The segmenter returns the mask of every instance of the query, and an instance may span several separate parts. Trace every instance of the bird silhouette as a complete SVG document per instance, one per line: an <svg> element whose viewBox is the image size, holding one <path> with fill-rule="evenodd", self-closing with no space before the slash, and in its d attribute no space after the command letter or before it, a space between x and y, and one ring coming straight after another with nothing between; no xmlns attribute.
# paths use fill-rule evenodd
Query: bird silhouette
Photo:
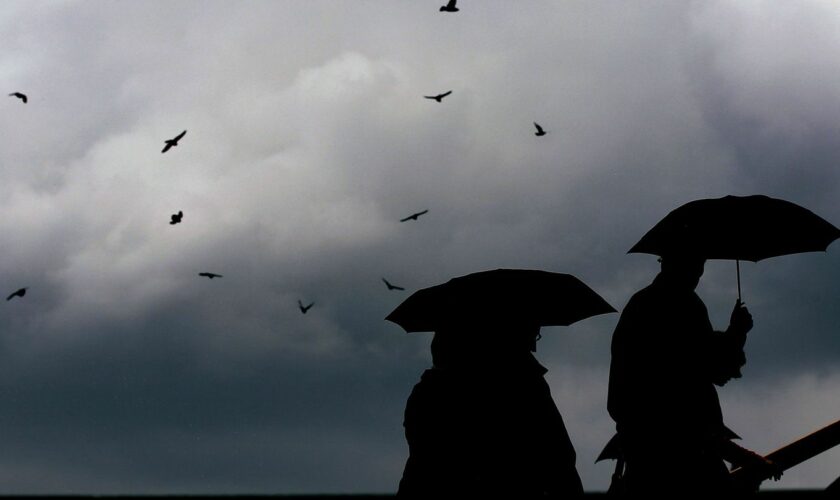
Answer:
<svg viewBox="0 0 840 500"><path fill-rule="evenodd" d="M180 211L176 214L172 214L171 217L170 225L174 225L180 223L181 223L183 215L183 211Z"/></svg>
<svg viewBox="0 0 840 500"><path fill-rule="evenodd" d="M459 10L456 6L456 1L458 0L449 0L447 4L445 6L441 6L440 9L441 12L458 12Z"/></svg>
<svg viewBox="0 0 840 500"><path fill-rule="evenodd" d="M301 312L301 313L306 314L310 308L314 305L314 302L310 303L309 305L305 306L303 304L299 299L298 301L298 305Z"/></svg>
<svg viewBox="0 0 840 500"><path fill-rule="evenodd" d="M423 96L425 97L423 98L436 100L439 103L441 103L443 98L451 94L452 92L451 90L444 93L439 94L435 96Z"/></svg>
<svg viewBox="0 0 840 500"><path fill-rule="evenodd" d="M394 285L389 282L384 278L382 278L382 280L386 285L388 290L396 290L403 291L406 289L405 288L398 286Z"/></svg>
<svg viewBox="0 0 840 500"><path fill-rule="evenodd" d="M23 103L27 103L28 99L26 95L22 93L18 92L13 92L15 93L10 93L9 96L17 97L23 101Z"/></svg>
<svg viewBox="0 0 840 500"><path fill-rule="evenodd" d="M184 131L172 139L166 140L165 141L165 146L162 151L162 153L165 153L171 148L178 145L178 141L182 138L183 138L187 131L185 129Z"/></svg>
<svg viewBox="0 0 840 500"><path fill-rule="evenodd" d="M429 210L427 209L420 212L415 213L411 215L400 220L400 222L405 222L411 220L418 220L419 217L429 212Z"/></svg>
<svg viewBox="0 0 840 500"><path fill-rule="evenodd" d="M214 278L219 278L223 277L222 275L209 272L203 272L198 274L199 276L206 277L212 280Z"/></svg>
<svg viewBox="0 0 840 500"><path fill-rule="evenodd" d="M534 124L537 130L535 133L535 135L539 137L542 136L546 135L547 132L545 131L544 130L538 123L534 122Z"/></svg>
<svg viewBox="0 0 840 500"><path fill-rule="evenodd" d="M8 301L15 297L24 297L28 288L29 287L25 287L17 290L8 296L6 299Z"/></svg>

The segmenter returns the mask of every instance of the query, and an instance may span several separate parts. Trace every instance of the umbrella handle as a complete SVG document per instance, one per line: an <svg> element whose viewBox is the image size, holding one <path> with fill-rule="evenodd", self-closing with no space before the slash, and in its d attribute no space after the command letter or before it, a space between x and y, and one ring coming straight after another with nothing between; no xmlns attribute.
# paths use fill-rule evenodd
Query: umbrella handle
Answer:
<svg viewBox="0 0 840 500"><path fill-rule="evenodd" d="M740 268L739 261L740 260L736 259L736 270L737 280L738 298L738 302L742 302L741 298L741 294L740 273Z"/></svg>

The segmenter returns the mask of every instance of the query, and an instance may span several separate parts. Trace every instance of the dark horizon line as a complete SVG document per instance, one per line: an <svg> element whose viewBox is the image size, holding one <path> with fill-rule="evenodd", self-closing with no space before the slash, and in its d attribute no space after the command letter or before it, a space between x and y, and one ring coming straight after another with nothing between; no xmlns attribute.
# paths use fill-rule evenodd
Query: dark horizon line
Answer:
<svg viewBox="0 0 840 500"><path fill-rule="evenodd" d="M239 498L254 499L277 498L292 500L342 499L343 498L360 500L373 499L396 498L396 493L367 493L291 494L245 494L229 493L207 494L198 493L158 494L40 494L36 493L26 494L7 493L9 494L0 494L0 498L30 498L39 497L75 499L89 498L98 500L121 499L148 499L171 498L200 499L205 498L212 499ZM768 497L783 499L825 497L825 489L779 488L778 489L762 490L757 493L757 497ZM585 491L583 497L607 497L606 491Z"/></svg>

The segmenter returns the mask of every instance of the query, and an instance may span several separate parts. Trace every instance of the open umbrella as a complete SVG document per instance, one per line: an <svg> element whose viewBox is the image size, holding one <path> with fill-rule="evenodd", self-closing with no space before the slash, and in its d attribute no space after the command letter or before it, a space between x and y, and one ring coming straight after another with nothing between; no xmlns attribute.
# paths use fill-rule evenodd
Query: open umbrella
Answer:
<svg viewBox="0 0 840 500"><path fill-rule="evenodd" d="M445 283L420 290L414 293L387 316L386 320L396 323L408 332L437 331L440 327L468 323L516 322L541 326L566 326L587 317L616 311L594 291L574 276L538 270L499 269L475 273L453 279Z"/></svg>
<svg viewBox="0 0 840 500"><path fill-rule="evenodd" d="M707 259L725 259L736 260L739 300L741 295L739 264L740 260L758 261L770 257L814 251L824 251L840 234L840 230L812 212L794 203L761 195L743 197L731 196L715 199L703 199L690 202L672 211L649 231L628 253L647 253L661 256L670 252L687 251Z"/></svg>

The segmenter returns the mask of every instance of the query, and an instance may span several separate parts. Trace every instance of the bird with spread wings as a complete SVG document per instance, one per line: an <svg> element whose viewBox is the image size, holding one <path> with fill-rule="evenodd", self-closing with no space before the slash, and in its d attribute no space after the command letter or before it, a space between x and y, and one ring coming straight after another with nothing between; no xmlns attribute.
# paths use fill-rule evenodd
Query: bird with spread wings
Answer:
<svg viewBox="0 0 840 500"><path fill-rule="evenodd" d="M415 221L419 219L419 217L429 212L429 210L427 209L413 214L400 220L400 222L406 222L410 220L415 220Z"/></svg>
<svg viewBox="0 0 840 500"><path fill-rule="evenodd" d="M177 146L179 141L184 137L187 131L185 130L175 137L171 139L165 140L165 146L161 152L165 153L173 147Z"/></svg>
<svg viewBox="0 0 840 500"><path fill-rule="evenodd" d="M447 4L445 6L441 6L440 9L441 12L458 12L459 10L456 6L456 4L457 0L449 0Z"/></svg>
<svg viewBox="0 0 840 500"><path fill-rule="evenodd" d="M452 93L452 90L433 96L424 96L424 98L434 100L438 102L439 103L441 103L443 99Z"/></svg>
<svg viewBox="0 0 840 500"><path fill-rule="evenodd" d="M384 278L382 278L382 280L386 285L388 290L394 290L403 291L406 289L405 288L395 285L394 285Z"/></svg>
<svg viewBox="0 0 840 500"><path fill-rule="evenodd" d="M17 290L8 296L6 299L8 301L15 297L24 297L28 288L29 287L25 287Z"/></svg>

